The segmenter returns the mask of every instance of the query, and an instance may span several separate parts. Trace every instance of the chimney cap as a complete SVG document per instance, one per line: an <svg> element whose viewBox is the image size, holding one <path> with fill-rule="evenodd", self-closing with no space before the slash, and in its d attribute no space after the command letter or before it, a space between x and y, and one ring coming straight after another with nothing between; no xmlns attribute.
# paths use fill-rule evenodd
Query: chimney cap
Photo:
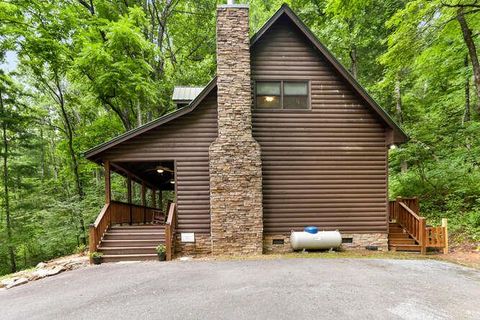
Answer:
<svg viewBox="0 0 480 320"><path fill-rule="evenodd" d="M222 8L249 8L248 4L237 4L235 0L227 0L227 4L220 5L217 7Z"/></svg>

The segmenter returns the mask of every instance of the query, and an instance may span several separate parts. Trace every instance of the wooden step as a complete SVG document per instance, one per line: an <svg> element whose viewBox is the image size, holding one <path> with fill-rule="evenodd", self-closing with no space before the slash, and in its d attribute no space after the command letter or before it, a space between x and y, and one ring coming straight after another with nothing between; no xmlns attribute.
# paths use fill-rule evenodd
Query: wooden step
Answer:
<svg viewBox="0 0 480 320"><path fill-rule="evenodd" d="M158 260L158 255L156 254L126 254L122 255L103 255L102 260L102 262L108 263L109 262L131 261L139 261L154 260Z"/></svg>
<svg viewBox="0 0 480 320"><path fill-rule="evenodd" d="M156 254L156 247L154 246L147 246L143 247L99 247L97 250L105 255L119 255L140 254Z"/></svg>
<svg viewBox="0 0 480 320"><path fill-rule="evenodd" d="M163 230L165 229L165 225L155 224L157 225L115 225L111 227L110 226L110 230L150 230L154 229Z"/></svg>
<svg viewBox="0 0 480 320"><path fill-rule="evenodd" d="M388 239L406 239L410 238L410 235L407 233L403 233L403 232L401 233L389 233L388 235Z"/></svg>
<svg viewBox="0 0 480 320"><path fill-rule="evenodd" d="M405 251L416 252L420 252L421 250L421 246L417 244L411 245L413 244L401 244L399 245L391 245L389 246L389 250L398 251Z"/></svg>
<svg viewBox="0 0 480 320"><path fill-rule="evenodd" d="M125 229L116 228L112 229L109 229L108 232L111 233L158 233L163 234L165 233L165 229L163 228L154 228L134 229Z"/></svg>
<svg viewBox="0 0 480 320"><path fill-rule="evenodd" d="M400 238L396 239L391 239L388 241L389 245L402 244L417 244L415 240L411 238Z"/></svg>
<svg viewBox="0 0 480 320"><path fill-rule="evenodd" d="M389 233L404 233L404 230L402 229L389 229Z"/></svg>
<svg viewBox="0 0 480 320"><path fill-rule="evenodd" d="M158 240L160 241L165 240L165 235L162 233L115 233L107 232L104 236L105 241L106 240Z"/></svg>
<svg viewBox="0 0 480 320"><path fill-rule="evenodd" d="M127 240L102 240L101 243L101 247L150 247L154 246L155 247L159 245L159 244L163 244L166 242L163 240L149 240L151 239L143 240L136 240L131 239Z"/></svg>

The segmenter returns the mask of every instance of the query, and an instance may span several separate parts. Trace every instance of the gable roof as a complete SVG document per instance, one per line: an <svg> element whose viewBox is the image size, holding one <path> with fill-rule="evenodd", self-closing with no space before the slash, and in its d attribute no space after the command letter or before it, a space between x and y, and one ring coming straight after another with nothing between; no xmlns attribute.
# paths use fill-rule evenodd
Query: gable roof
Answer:
<svg viewBox="0 0 480 320"><path fill-rule="evenodd" d="M388 114L384 109L380 107L358 82L320 41L316 37L311 31L290 8L287 4L283 4L279 10L273 15L251 39L250 45L251 49L277 21L283 16L287 16L317 50L321 53L334 69L353 89L366 103L385 123L389 127L393 130L394 134L393 143L401 143L408 140L408 136ZM203 89L189 105L176 111L163 116L157 119L114 138L87 151L84 155L87 159L93 160L94 156L118 144L130 139L190 112L194 110L203 100L216 86L217 77L214 77Z"/></svg>

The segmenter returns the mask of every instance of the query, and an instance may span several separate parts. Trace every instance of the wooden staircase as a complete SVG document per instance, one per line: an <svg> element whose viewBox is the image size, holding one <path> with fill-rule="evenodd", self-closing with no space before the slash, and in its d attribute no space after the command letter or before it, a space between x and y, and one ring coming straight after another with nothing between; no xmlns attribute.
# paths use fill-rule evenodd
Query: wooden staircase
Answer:
<svg viewBox="0 0 480 320"><path fill-rule="evenodd" d="M103 254L102 262L132 261L147 260L157 260L158 256L155 248L160 244L164 244L166 248L166 260L172 260L175 251L176 215L176 203L168 203L168 214L164 220L165 215L157 209L139 206L113 201L104 206L94 223L89 226L89 249L90 253L98 252ZM89 262L93 263L93 258L91 254Z"/></svg>
<svg viewBox="0 0 480 320"><path fill-rule="evenodd" d="M388 240L389 250L396 251L402 251L419 252L426 255L427 248L432 248L437 250L442 249L444 253L448 253L448 238L447 219L442 219L442 226L427 226L425 218L419 215L419 205L418 198L405 198L399 197L395 200L389 201L389 220L390 218Z"/></svg>
<svg viewBox="0 0 480 320"><path fill-rule="evenodd" d="M155 248L160 244L165 244L165 225L161 224L147 224L145 225L116 225L109 228L104 234L97 251L103 253L103 262L133 261L154 260L159 259Z"/></svg>
<svg viewBox="0 0 480 320"><path fill-rule="evenodd" d="M389 225L389 229L388 242L389 250L398 251L421 252L421 248L420 244L407 233L405 229L404 229L397 223L391 222Z"/></svg>

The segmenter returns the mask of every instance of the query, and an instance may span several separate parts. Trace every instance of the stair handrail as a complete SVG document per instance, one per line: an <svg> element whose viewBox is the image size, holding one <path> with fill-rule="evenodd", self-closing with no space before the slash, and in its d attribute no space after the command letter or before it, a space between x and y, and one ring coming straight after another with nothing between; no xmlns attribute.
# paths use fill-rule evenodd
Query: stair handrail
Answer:
<svg viewBox="0 0 480 320"><path fill-rule="evenodd" d="M426 253L425 233L426 233L426 223L425 218L420 216L415 212L405 203L401 197L397 197L395 204L395 216L397 223L399 223L412 238L415 239L420 246L421 251L422 255ZM410 204L417 208L418 208L418 198L407 199L414 201Z"/></svg>
<svg viewBox="0 0 480 320"><path fill-rule="evenodd" d="M167 260L171 260L173 256L174 250L175 239L176 217L176 204L177 203L173 202L169 204L167 220L165 224L165 232L166 252L166 256Z"/></svg>
<svg viewBox="0 0 480 320"><path fill-rule="evenodd" d="M92 253L96 251L101 240L104 234L110 225L111 223L111 216L110 203L107 203L102 209L100 213L97 217L94 223L89 225L89 252ZM90 255L90 262L92 262L92 258Z"/></svg>

